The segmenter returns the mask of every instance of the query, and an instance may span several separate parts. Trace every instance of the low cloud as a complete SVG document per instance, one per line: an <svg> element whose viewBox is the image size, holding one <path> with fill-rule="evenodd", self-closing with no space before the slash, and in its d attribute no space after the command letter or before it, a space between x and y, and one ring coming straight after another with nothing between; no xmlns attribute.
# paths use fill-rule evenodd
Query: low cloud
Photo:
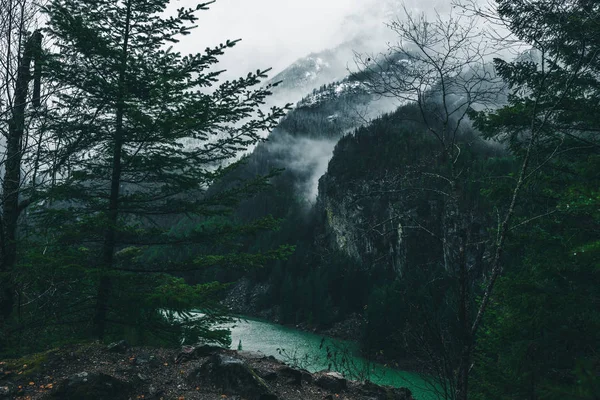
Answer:
<svg viewBox="0 0 600 400"><path fill-rule="evenodd" d="M285 168L296 176L296 192L309 204L314 204L318 194L318 180L327 170L328 164L333 154L337 139L314 138L310 138L303 136L293 136L283 132L278 132L277 137L273 142L269 143L269 148L273 151L281 154L285 154Z"/></svg>
<svg viewBox="0 0 600 400"><path fill-rule="evenodd" d="M310 53L332 48L352 39L357 39L363 42L361 51L368 47L381 48L390 37L390 31L383 25L399 11L400 0L251 0L217 0L208 11L199 12L198 28L178 44L178 49L184 52L199 52L224 42L228 39L243 39L240 43L221 57L218 67L227 69L226 78L237 78L257 69L274 68L271 76L285 68L296 60ZM430 15L435 8L441 13L448 12L450 8L448 0L405 0L407 7L416 12L425 12ZM180 7L195 7L197 0L175 0L170 5L171 12ZM374 46L364 46L370 43Z"/></svg>

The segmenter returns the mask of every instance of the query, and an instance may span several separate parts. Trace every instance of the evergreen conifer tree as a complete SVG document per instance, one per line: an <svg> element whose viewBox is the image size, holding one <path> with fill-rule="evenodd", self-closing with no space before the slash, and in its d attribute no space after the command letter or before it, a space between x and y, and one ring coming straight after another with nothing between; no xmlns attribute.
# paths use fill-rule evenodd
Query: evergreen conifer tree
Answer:
<svg viewBox="0 0 600 400"><path fill-rule="evenodd" d="M38 207L35 217L44 251L34 255L36 263L45 262L57 269L69 269L63 275L80 279L80 284L62 301L71 303L56 312L57 324L79 323L87 333L102 338L135 332L134 338L148 342L156 339L178 341L184 332L189 340L205 339L224 342L224 331L211 332L211 324L222 320L220 310L211 297L221 286L215 283L188 286L175 274L216 266L225 268L254 266L289 253L290 248L285 246L260 254L245 252L238 238L263 229L274 229L277 223L271 217L242 226L226 223L207 223L228 214L237 203L268 185L268 176L231 185L217 192L207 192L210 186L241 163L240 153L260 141L263 133L274 127L285 110L274 106L267 114L260 109L272 86L256 88L269 70L259 71L233 81L219 82L221 72L214 68L220 55L238 41L230 41L200 53L184 55L170 47L183 35L188 35L195 26L198 11L205 10L211 2L203 3L194 8L181 8L172 16L166 16L168 0L53 0L44 9L49 19L46 33L57 51L48 56L46 74L66 89L58 95L49 129L56 134L59 144L51 151L53 185L47 189L48 202ZM187 219L191 228L182 233L174 233L170 227ZM203 310L203 317L194 317L190 311L195 308ZM181 253L194 255L186 258L175 257Z"/></svg>

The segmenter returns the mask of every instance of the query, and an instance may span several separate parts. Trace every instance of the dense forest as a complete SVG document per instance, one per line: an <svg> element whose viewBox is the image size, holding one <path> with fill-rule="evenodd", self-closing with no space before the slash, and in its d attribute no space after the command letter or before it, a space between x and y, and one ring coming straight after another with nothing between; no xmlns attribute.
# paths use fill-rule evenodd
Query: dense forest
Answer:
<svg viewBox="0 0 600 400"><path fill-rule="evenodd" d="M225 323L234 311L321 332L355 321L351 336L366 358L392 365L406 365L429 379L436 396L443 399L599 399L600 395L600 6L595 0L497 0L485 6L474 0L455 0L456 14L428 19L405 8L387 24L398 40L380 54L358 54L346 76L307 90L296 103L267 107L267 101L310 86L311 68L325 68L324 77L336 75L320 57L310 56L268 82L267 69L233 80L222 80L219 58L239 43L231 40L193 55L176 51L180 38L194 33L213 1L167 13L169 0L52 0L43 2L0 0L0 183L0 358L7 359L74 343L119 341L162 348L201 343L232 344ZM244 288L241 308L230 310L226 304L237 286Z"/></svg>

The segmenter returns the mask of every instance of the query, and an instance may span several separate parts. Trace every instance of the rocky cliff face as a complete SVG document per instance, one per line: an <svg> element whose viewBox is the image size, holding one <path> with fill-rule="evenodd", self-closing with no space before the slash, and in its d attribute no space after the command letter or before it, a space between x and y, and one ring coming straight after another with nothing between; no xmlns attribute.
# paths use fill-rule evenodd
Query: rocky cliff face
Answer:
<svg viewBox="0 0 600 400"><path fill-rule="evenodd" d="M365 268L377 265L389 267L398 275L402 274L403 267L406 263L406 248L403 242L403 227L398 215L400 210L395 210L395 205L385 198L370 199L369 203L356 201L355 193L349 192L340 196L332 195L328 192L335 183L326 175L321 180L321 188L319 200L319 205L325 215L325 229L330 239L330 245L357 261ZM368 183L364 188L369 191Z"/></svg>
<svg viewBox="0 0 600 400"><path fill-rule="evenodd" d="M503 162L496 161L503 151L487 143L472 132L465 132L457 141L463 152L455 162L456 170L470 170L472 181L458 179L456 200L444 171L446 166L438 155L438 145L423 125L416 122L418 114L416 106L406 105L341 139L337 144L327 170L319 182L319 193L316 208L322 219L323 229L330 247L339 250L356 261L365 269L379 272L392 279L402 277L408 269L432 272L441 267L448 268L444 260L442 240L452 234L451 219L461 218L468 221L472 242L484 241L489 236L485 227L492 226L491 209L480 192L485 186L486 181ZM485 256L476 244L466 251L474 272L482 265L481 259ZM450 215L449 201L458 201L461 215ZM509 172L496 170L499 175Z"/></svg>
<svg viewBox="0 0 600 400"><path fill-rule="evenodd" d="M431 154L432 146L424 135L412 125L401 122L400 112L377 119L372 125L342 139L337 145L326 174L321 177L319 184L319 194L316 207L321 216L329 245L354 259L365 269L379 271L392 278L402 276L408 264L431 263L433 255L440 252L440 246L428 231L439 231L439 219L443 200L428 190L432 184L421 173L431 168Z"/></svg>

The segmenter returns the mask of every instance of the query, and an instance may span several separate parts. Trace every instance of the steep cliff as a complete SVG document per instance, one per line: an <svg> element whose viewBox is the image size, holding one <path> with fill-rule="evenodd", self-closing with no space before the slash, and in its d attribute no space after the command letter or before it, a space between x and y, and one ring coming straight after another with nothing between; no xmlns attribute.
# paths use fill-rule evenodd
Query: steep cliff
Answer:
<svg viewBox="0 0 600 400"><path fill-rule="evenodd" d="M336 147L327 172L320 180L317 212L324 216L323 223L329 245L357 261L362 267L372 272L377 271L389 279L401 277L408 264L429 264L439 254L439 248L434 237L422 229L418 229L418 224L437 232L436 221L440 220L441 199L435 195L433 184L426 179L424 174L435 169L432 164L435 145L417 124L405 120L406 114L414 111L409 107L404 107L395 113L381 117L368 126L341 139Z"/></svg>
<svg viewBox="0 0 600 400"><path fill-rule="evenodd" d="M433 270L443 266L442 242L444 223L447 219L448 183L444 175L445 166L440 158L438 146L434 138L419 121L419 113L415 106L407 105L342 138L336 146L326 174L320 178L316 210L322 217L323 228L330 246L355 260L365 269L382 273L390 279L401 278L407 269ZM483 178L501 167L494 160L504 152L481 139L472 132L465 132L459 139L459 144L463 150L454 167L473 170ZM490 226L490 209L478 195L484 186L481 182L465 183L459 190L463 193L460 200L463 209L468 209L478 229L473 235L480 235L482 240L486 237L485 227Z"/></svg>

